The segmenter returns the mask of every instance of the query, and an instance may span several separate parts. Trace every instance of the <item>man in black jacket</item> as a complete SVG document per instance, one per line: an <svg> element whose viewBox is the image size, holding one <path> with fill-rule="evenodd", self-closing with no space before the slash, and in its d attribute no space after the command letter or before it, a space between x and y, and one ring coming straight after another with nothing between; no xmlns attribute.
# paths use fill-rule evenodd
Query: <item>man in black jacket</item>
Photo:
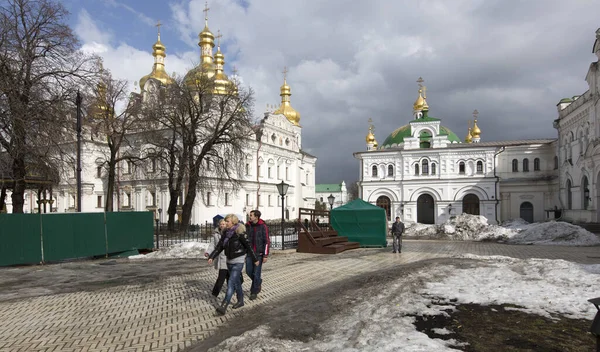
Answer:
<svg viewBox="0 0 600 352"><path fill-rule="evenodd" d="M391 231L392 232L393 242L393 253L401 253L402 247L402 235L404 231L405 227L405 225L400 221L400 217L396 217L396 221L393 223Z"/></svg>
<svg viewBox="0 0 600 352"><path fill-rule="evenodd" d="M259 210L252 210L249 217L249 221L246 225L248 238L250 245L259 260L257 265L248 257L246 260L246 274L252 279L252 283L250 293L250 299L252 300L256 299L261 290L262 278L261 279L262 264L267 262L270 248L270 241L268 228L264 221L260 219L261 213Z"/></svg>

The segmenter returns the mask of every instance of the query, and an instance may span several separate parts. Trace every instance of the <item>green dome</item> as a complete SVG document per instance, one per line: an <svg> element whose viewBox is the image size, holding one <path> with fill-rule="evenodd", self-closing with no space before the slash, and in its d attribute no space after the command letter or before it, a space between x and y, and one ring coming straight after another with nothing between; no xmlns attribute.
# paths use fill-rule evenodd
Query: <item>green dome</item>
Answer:
<svg viewBox="0 0 600 352"><path fill-rule="evenodd" d="M385 140L382 145L382 148L389 148L395 145L403 143L405 137L411 137L411 125L405 125L398 128L391 133ZM453 143L462 143L461 139L453 132L448 128L440 125L440 136L447 136L449 141ZM421 142L427 141L432 137L429 133L424 131L420 135ZM422 122L427 120L434 121L440 121L432 117L428 117L426 118L413 121L418 122Z"/></svg>

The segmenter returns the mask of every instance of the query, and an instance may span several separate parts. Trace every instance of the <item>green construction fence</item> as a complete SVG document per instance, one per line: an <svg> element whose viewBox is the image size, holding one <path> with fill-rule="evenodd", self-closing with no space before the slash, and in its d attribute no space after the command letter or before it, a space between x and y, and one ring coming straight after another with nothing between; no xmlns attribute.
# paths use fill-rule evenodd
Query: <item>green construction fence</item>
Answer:
<svg viewBox="0 0 600 352"><path fill-rule="evenodd" d="M107 213L53 213L31 214L0 214L0 266L31 264L60 261L69 259L104 256L134 250L153 248L153 214L149 212L109 212Z"/></svg>

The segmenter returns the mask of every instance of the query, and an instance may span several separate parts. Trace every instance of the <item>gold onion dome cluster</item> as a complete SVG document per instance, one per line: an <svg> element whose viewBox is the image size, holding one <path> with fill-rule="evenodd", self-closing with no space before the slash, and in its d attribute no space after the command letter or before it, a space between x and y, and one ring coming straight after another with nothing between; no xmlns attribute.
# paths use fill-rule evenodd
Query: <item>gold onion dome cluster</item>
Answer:
<svg viewBox="0 0 600 352"><path fill-rule="evenodd" d="M185 82L189 87L194 87L200 79L210 79L214 84L213 94L225 94L229 92L235 93L237 90L235 83L230 80L224 72L225 59L223 54L220 49L220 42L216 52L213 56L213 50L215 46L215 37L208 27L208 19L205 15L205 28L198 34L199 40L198 44L201 50L201 57L200 64L188 72L185 77ZM208 13L208 6L206 6L204 12ZM218 37L220 41L221 34L219 33Z"/></svg>
<svg viewBox="0 0 600 352"><path fill-rule="evenodd" d="M477 124L477 119L475 119L474 122L473 129L472 127L471 133L473 138L480 138L481 132L481 131Z"/></svg>
<svg viewBox="0 0 600 352"><path fill-rule="evenodd" d="M273 114L281 114L285 116L290 122L296 126L300 126L300 113L293 108L290 103L291 90L289 85L287 83L284 75L284 82L280 89L280 95L282 99L280 107ZM284 71L284 73L288 71Z"/></svg>
<svg viewBox="0 0 600 352"><path fill-rule="evenodd" d="M172 78L167 74L165 70L164 59L166 56L166 48L160 39L160 30L158 33L158 38L156 42L153 46L153 55L155 59L155 62L151 73L141 78L139 82L140 88L143 91L146 83L148 79L153 78L157 80L166 85L173 82ZM156 25L160 28L160 23Z"/></svg>

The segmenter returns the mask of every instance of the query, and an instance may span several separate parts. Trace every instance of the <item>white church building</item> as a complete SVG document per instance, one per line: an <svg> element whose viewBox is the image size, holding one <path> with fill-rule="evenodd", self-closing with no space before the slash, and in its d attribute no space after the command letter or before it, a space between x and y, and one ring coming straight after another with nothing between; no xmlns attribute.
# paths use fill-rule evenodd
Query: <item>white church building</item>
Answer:
<svg viewBox="0 0 600 352"><path fill-rule="evenodd" d="M315 200L315 170L317 158L302 150L302 128L300 124L300 115L290 104L291 89L284 76L283 84L280 88L281 103L279 107L268 107L262 118L254 129L254 134L247 142L245 173L241 189L234 193L225 189L219 189L197 196L192 211L191 224L210 223L215 215L231 213L247 216L252 209L260 209L263 219L281 219L282 211L281 199L276 186L283 181L289 185L284 204L284 212L287 219L295 219L299 207L314 208ZM147 165L134 166L124 160L118 167L113 210L118 211L152 211L161 222L166 222L169 199L167 175L158 168ZM104 142L92 139L90 131L84 129L82 144L82 212L103 212L106 194L106 171L103 166L107 148ZM219 47L214 53L215 37L208 27L208 19L206 25L199 35L200 64L185 75L206 74L216 82L215 94L224 94L218 89L234 83L224 73L224 56ZM59 184L54 186L51 195L44 195L43 202L49 206L48 212L75 212L77 195L75 171L62 175ZM146 101L147 95L154 93L159 85L171 83L171 79L165 68L166 48L161 41L159 33L157 42L153 46L154 62L151 73L140 79L141 101ZM34 190L27 190L24 212L38 212L39 193ZM6 211L13 212L9 194ZM181 216L181 210L178 206L177 214Z"/></svg>
<svg viewBox="0 0 600 352"><path fill-rule="evenodd" d="M558 104L558 117L553 123L558 132L558 138L485 142L481 130L477 124L478 112L473 113L473 123L463 141L441 124L442 120L430 116L423 79L419 79L419 94L412 111L412 120L395 130L380 144L376 141L371 124L366 139L366 151L354 153L355 158L360 159L359 197L386 209L390 221L397 216L408 222L441 224L451 216L466 213L485 216L491 224L515 218L522 218L532 223L557 218L574 222L600 222L600 86L599 64L597 60L591 64L586 77L589 89L581 95L563 99ZM600 29L598 29L592 51L600 60Z"/></svg>

